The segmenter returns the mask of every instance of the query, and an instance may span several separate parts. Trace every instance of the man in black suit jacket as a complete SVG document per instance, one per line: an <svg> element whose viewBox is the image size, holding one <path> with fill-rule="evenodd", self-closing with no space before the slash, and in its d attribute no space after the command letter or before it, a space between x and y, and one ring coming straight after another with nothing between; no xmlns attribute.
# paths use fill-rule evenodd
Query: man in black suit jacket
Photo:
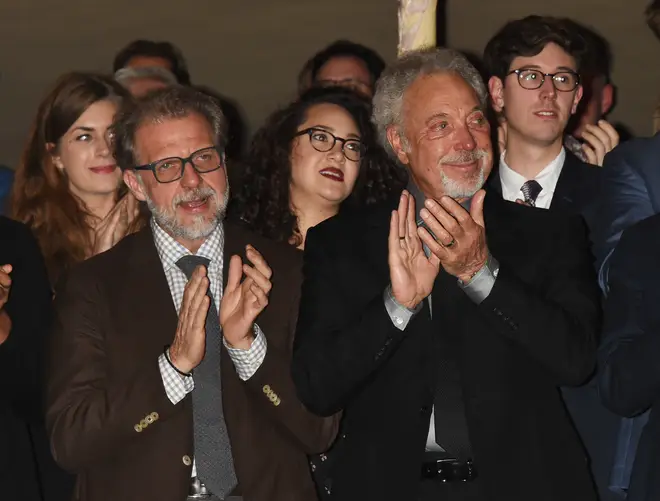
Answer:
<svg viewBox="0 0 660 501"><path fill-rule="evenodd" d="M489 177L488 186L508 201L519 201L554 212L583 216L588 229L592 250L599 247L594 230L600 218L600 190L603 174L600 168L583 162L564 146L565 131L571 117L577 110L583 94L580 75L589 64L590 52L583 28L567 20L548 17L531 16L506 24L486 45L484 60L490 74L489 87L493 108L505 119L507 134L497 170ZM621 419L603 407L597 394L596 383L593 379L579 388L561 388L565 403L590 459L591 470L603 501L621 499L620 495L610 490L617 440ZM599 161L619 141L615 130L607 124L601 127L585 126L583 133L598 152Z"/></svg>
<svg viewBox="0 0 660 501"><path fill-rule="evenodd" d="M336 500L473 500L542 501L595 499L583 452L557 391L558 385L583 383L593 369L599 315L598 296L582 222L504 201L480 189L492 166L490 128L485 118L486 90L477 71L458 53L446 48L409 53L388 69L380 79L374 101L374 117L383 143L409 171L412 183L399 200L358 217L338 216L310 230L306 246L303 287L293 364L294 379L303 402L315 413L327 416L344 409L343 432L332 450L328 486Z"/></svg>
<svg viewBox="0 0 660 501"><path fill-rule="evenodd" d="M37 243L27 227L0 215L0 266L11 265L11 270L0 271L0 499L6 500L21 499L27 501L64 501L70 498L73 485L72 478L59 469L52 458L45 430L42 403L43 350L50 325L52 296L49 282L42 256Z"/></svg>
<svg viewBox="0 0 660 501"><path fill-rule="evenodd" d="M654 215L624 231L623 235L613 254L610 266L610 291L605 305L604 338L599 354L602 364L599 373L599 390L604 404L619 416L630 417L637 416L650 409L649 419L640 437L627 496L627 501L650 501L660 499L660 475L658 469L660 458L660 415L657 410L660 403L660 311L658 307L660 299L660 263L657 258L660 253L660 215Z"/></svg>

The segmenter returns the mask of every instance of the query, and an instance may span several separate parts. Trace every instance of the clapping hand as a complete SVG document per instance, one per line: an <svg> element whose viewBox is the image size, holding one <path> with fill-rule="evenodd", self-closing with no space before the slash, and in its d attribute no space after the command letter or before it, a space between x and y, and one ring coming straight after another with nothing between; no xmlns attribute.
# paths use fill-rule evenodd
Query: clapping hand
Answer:
<svg viewBox="0 0 660 501"><path fill-rule="evenodd" d="M205 266L198 266L194 270L190 279L187 283L185 288L176 331L174 339L169 351L171 363L180 371L184 373L190 373L203 359L206 347L206 319L210 305L210 299L207 293L209 285L209 281Z"/></svg>
<svg viewBox="0 0 660 501"><path fill-rule="evenodd" d="M483 211L484 200L486 195L484 190L479 190L472 199L470 213L457 202L450 197L444 196L437 202L428 198L425 203L425 208L420 211L423 220L433 233L436 239L424 228L419 229L421 240L425 243L447 272L465 282L469 281L485 264L488 258Z"/></svg>
<svg viewBox="0 0 660 501"><path fill-rule="evenodd" d="M100 223L97 227L96 230L93 254L94 255L107 251L123 238L129 231L131 225L137 217L139 213L139 207L137 199L129 192L120 200Z"/></svg>
<svg viewBox="0 0 660 501"><path fill-rule="evenodd" d="M398 303L410 309L414 309L418 305L431 293L436 278L440 268L440 261L433 253L429 258L425 255L416 224L414 199L406 190L401 195L398 209L392 212L391 217L388 243L389 253L388 257L392 294Z"/></svg>
<svg viewBox="0 0 660 501"><path fill-rule="evenodd" d="M0 309L4 308L9 296L12 281L10 275L12 269L11 265L5 264L7 265L0 266Z"/></svg>
<svg viewBox="0 0 660 501"><path fill-rule="evenodd" d="M0 266L0 344L4 343L9 335L11 328L11 320L4 307L8 300L12 281L10 275L12 269L12 265Z"/></svg>
<svg viewBox="0 0 660 501"><path fill-rule="evenodd" d="M595 165L602 166L605 155L617 146L620 140L619 135L613 126L605 120L600 119L596 125L586 125L584 130L581 135L585 142L582 147L589 163Z"/></svg>
<svg viewBox="0 0 660 501"><path fill-rule="evenodd" d="M272 286L271 279L272 271L261 254L253 247L249 245L246 248L246 255L251 264L243 263L240 257L236 255L232 256L229 267L227 283L220 306L220 323L225 340L230 347L241 349L249 349L254 339L253 325L257 317L268 304L268 296Z"/></svg>

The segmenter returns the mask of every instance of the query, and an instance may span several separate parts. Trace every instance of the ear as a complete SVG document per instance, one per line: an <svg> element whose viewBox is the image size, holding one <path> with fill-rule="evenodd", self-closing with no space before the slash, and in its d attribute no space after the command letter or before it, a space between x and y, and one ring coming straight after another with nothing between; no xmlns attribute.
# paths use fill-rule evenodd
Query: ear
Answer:
<svg viewBox="0 0 660 501"><path fill-rule="evenodd" d="M403 138L398 127L392 126L387 127L387 139L398 158L401 163L405 165L409 165L409 161L408 154L405 148L405 138Z"/></svg>
<svg viewBox="0 0 660 501"><path fill-rule="evenodd" d="M504 108L504 86L502 80L498 77L494 76L489 79L488 84L489 93L491 98L491 104L493 108L496 113L501 113Z"/></svg>
<svg viewBox="0 0 660 501"><path fill-rule="evenodd" d="M615 90L613 84L608 83L603 86L601 100L601 114L606 115L611 109L613 105L614 101L614 96Z"/></svg>
<svg viewBox="0 0 660 501"><path fill-rule="evenodd" d="M137 174L131 170L125 170L123 173L123 179L125 183L136 199L143 202L147 200L146 194L137 178Z"/></svg>
<svg viewBox="0 0 660 501"><path fill-rule="evenodd" d="M575 114L577 110L578 106L579 103L582 98L584 91L583 86L579 85L574 97L573 101L573 105L571 110L571 114Z"/></svg>
<svg viewBox="0 0 660 501"><path fill-rule="evenodd" d="M53 164L58 170L62 171L64 168L64 166L60 156L57 153L57 145L54 143L46 143L46 149L48 153L51 157Z"/></svg>

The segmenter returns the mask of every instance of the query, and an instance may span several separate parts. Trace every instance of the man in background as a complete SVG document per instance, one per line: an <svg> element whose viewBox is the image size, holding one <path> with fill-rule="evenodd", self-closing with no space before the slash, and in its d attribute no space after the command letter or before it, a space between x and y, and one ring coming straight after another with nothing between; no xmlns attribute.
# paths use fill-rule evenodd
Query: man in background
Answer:
<svg viewBox="0 0 660 501"><path fill-rule="evenodd" d="M352 89L369 98L373 96L376 82L384 68L385 64L381 57L371 48L346 40L338 40L317 53L305 63L299 75L298 82L300 94L312 86L335 85L341 85Z"/></svg>
<svg viewBox="0 0 660 501"><path fill-rule="evenodd" d="M115 73L122 68L137 67L151 67L155 66L162 67L169 71L175 76L178 83L184 85L191 85L190 76L187 68L187 64L180 50L170 42L145 40L140 39L130 43L119 51L115 57L113 64L113 72Z"/></svg>

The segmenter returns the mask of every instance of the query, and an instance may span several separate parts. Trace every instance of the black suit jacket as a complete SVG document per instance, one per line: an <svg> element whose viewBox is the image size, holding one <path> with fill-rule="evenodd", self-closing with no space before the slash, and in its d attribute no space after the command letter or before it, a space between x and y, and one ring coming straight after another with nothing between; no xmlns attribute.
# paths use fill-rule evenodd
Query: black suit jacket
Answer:
<svg viewBox="0 0 660 501"><path fill-rule="evenodd" d="M597 390L595 378L580 387L563 387L562 392L566 406L589 456L591 471L602 501L612 501L623 498L609 489L621 419L602 406ZM603 176L601 168L581 161L573 154L566 150L566 158L557 182L549 210L558 214L581 215L587 225L592 252L598 247L595 229L598 222L600 213L600 195ZM499 172L495 171L489 179L489 185L501 195L502 190Z"/></svg>
<svg viewBox="0 0 660 501"><path fill-rule="evenodd" d="M303 285L293 364L294 381L304 404L323 416L344 409L344 441L333 466L332 497L341 501L371 499L386 500L415 499L428 430L435 382L435 336L446 335L453 339L461 375L471 441L486 499L516 501L584 500L595 499L584 455L561 401L557 386L564 384L580 384L592 372L595 356L595 334L599 326L598 293L589 260L588 246L581 221L503 201L498 196L488 195L485 202L485 220L489 248L502 267L490 295L479 306L471 301L445 273L433 293L434 314L443 314L446 330L434 333L426 303L403 332L395 328L384 306L383 293L389 281L387 242L391 205L374 210L363 217L335 217L310 230L306 244Z"/></svg>
<svg viewBox="0 0 660 501"><path fill-rule="evenodd" d="M23 499L27 501L45 500L64 501L70 497L73 484L72 479L57 467L51 455L45 430L43 415L43 350L50 325L52 297L50 286L43 259L37 243L28 228L22 224L0 216L0 265L9 264L13 265L11 294L5 308L12 322L12 329L9 338L0 347L0 500Z"/></svg>
<svg viewBox="0 0 660 501"><path fill-rule="evenodd" d="M619 415L629 417L638 415L651 408L650 415L639 442L627 499L631 501L648 501L660 499L660 308L660 260L660 215L655 215L642 221L625 231L613 255L610 267L610 292L606 301L603 344L600 350L601 368L599 372L599 388L604 404Z"/></svg>

